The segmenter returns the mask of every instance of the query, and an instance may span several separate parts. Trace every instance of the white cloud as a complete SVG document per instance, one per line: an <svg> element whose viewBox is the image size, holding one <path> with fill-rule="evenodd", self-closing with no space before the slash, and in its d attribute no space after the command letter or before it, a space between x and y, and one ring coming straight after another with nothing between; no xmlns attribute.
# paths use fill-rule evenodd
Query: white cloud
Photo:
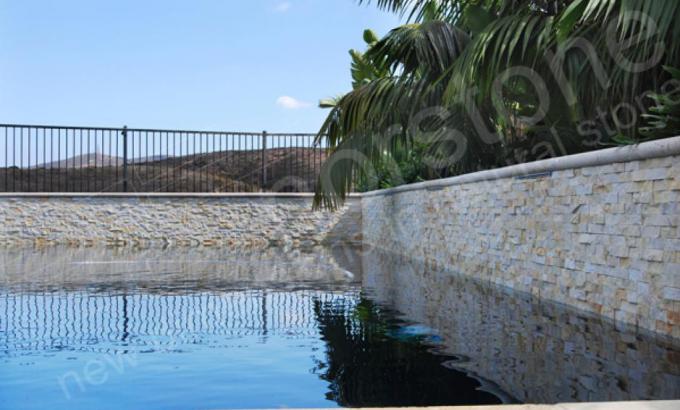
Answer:
<svg viewBox="0 0 680 410"><path fill-rule="evenodd" d="M286 109L297 109L306 108L312 105L308 102L302 101L289 96L282 96L276 99L276 104L279 106Z"/></svg>
<svg viewBox="0 0 680 410"><path fill-rule="evenodd" d="M291 7L292 6L290 2L282 2L278 4L277 4L274 9L276 12L283 13L287 12Z"/></svg>

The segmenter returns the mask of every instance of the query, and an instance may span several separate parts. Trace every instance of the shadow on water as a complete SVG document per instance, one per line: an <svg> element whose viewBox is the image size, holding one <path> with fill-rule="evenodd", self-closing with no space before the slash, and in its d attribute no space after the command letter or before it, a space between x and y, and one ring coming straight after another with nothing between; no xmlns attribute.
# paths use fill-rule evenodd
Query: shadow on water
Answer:
<svg viewBox="0 0 680 410"><path fill-rule="evenodd" d="M344 312L344 307L316 300L314 308L322 338L327 343L326 360L318 363L317 372L322 378L330 383L330 390L326 397L342 406L351 407L452 405L502 403L500 399L491 392L480 390L480 383L465 373L442 366L444 362L460 361L459 357L443 355L433 351L436 344L436 337L429 329L416 325L410 325L396 318L396 313L381 307L367 299L362 299L350 313Z"/></svg>

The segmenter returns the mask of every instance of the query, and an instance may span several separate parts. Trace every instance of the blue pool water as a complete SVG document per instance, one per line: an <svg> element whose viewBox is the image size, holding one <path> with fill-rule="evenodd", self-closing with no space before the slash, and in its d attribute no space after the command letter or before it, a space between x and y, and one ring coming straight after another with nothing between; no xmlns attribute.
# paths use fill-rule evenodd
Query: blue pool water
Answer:
<svg viewBox="0 0 680 410"><path fill-rule="evenodd" d="M464 278L429 271L426 267L378 254L355 255L318 249L309 252L190 250L17 250L0 253L0 409L185 409L392 406L680 398L680 354L677 345L626 330L582 314L481 285Z"/></svg>
<svg viewBox="0 0 680 410"><path fill-rule="evenodd" d="M262 259L202 259L187 263L162 259L85 261L71 259L58 266L46 257L42 274L9 272L0 293L0 407L11 409L186 409L312 407L478 403L498 403L501 399L482 387L479 381L441 364L456 358L432 352L437 340L430 329L398 318L396 312L373 302L352 272L334 266L323 256L307 264L297 263L295 257L287 261Z"/></svg>

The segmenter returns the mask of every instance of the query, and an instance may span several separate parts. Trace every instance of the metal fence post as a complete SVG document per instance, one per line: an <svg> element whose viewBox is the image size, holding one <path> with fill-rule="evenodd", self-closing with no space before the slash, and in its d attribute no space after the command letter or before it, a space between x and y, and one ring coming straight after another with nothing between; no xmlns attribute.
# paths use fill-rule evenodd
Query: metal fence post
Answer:
<svg viewBox="0 0 680 410"><path fill-rule="evenodd" d="M122 131L123 141L123 191L127 193L128 189L127 164L128 160L128 143L127 136L128 132L127 130L127 126L124 126Z"/></svg>
<svg viewBox="0 0 680 410"><path fill-rule="evenodd" d="M266 160L267 138L267 132L263 130L262 135L262 139L261 162L261 184L260 191L265 191L265 185L267 180L266 169Z"/></svg>

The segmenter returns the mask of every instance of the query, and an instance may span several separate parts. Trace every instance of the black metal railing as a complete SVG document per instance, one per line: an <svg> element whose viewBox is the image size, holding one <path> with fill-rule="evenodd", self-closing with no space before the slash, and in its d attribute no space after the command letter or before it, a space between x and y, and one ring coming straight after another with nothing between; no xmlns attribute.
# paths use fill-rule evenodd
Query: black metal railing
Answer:
<svg viewBox="0 0 680 410"><path fill-rule="evenodd" d="M48 126L0 124L0 192L288 192L310 192L314 190L321 165L326 158L327 150L324 144L315 144L315 134L300 134L170 130L160 129Z"/></svg>

